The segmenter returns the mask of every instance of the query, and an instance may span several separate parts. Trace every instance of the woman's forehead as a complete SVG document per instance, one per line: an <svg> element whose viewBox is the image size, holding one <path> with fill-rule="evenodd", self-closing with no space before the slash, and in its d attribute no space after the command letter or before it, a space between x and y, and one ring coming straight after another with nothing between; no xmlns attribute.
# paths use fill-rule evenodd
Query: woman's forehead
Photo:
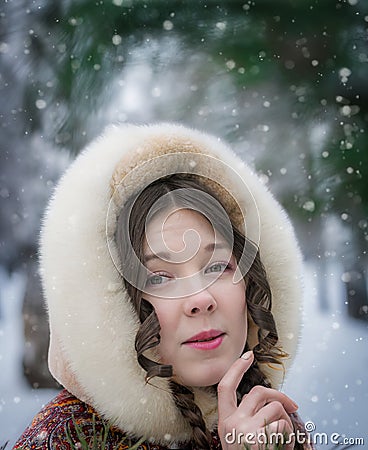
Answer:
<svg viewBox="0 0 368 450"><path fill-rule="evenodd" d="M183 228L187 227L190 228L212 229L211 223L204 213L185 207L174 207L158 213L147 223L146 231L152 229L161 229L164 231L168 230L179 225Z"/></svg>
<svg viewBox="0 0 368 450"><path fill-rule="evenodd" d="M151 260L157 258L175 262L182 262L188 260L193 257L199 252L206 252L211 255L215 250L224 249L229 250L229 246L222 237L205 217L198 212L187 209L182 209L159 215L148 224L146 231L144 247L145 261Z"/></svg>

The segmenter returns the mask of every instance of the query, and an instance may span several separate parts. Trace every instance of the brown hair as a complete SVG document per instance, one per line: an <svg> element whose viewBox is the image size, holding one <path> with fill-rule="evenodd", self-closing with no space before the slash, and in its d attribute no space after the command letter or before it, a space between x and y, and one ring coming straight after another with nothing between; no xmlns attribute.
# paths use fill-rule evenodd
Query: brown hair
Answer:
<svg viewBox="0 0 368 450"><path fill-rule="evenodd" d="M281 358L287 356L277 345L278 337L275 322L271 312L272 300L271 291L258 250L233 224L228 231L228 217L224 217L225 211L220 207L215 195L211 192L205 178L195 175L175 174L156 180L148 186L135 198L130 199L124 206L119 214L116 241L120 258L122 272L127 290L141 323L135 339L135 346L139 363L147 372L147 381L155 376L164 377L172 377L172 366L157 363L143 355L147 350L156 347L160 341L160 324L152 305L142 298L142 292L135 286L139 286L145 276L140 267L139 261L143 261L143 244L147 214L162 196L172 191L183 192L183 195L176 196L176 206L199 210L208 218L218 232L233 245L233 253L238 262L242 261L251 266L244 277L246 284L246 299L249 317L258 328L258 342L253 349L256 360L243 377L237 390L239 400L255 385L271 386L257 363L282 364ZM170 385L176 405L192 427L194 448L201 449L209 448L211 439L200 410L194 401L194 395L190 387L182 386L171 379ZM254 258L252 263L241 257L247 246ZM206 201L196 193L204 192L213 198L213 202L206 197ZM138 259L133 258L133 252L137 255ZM249 349L248 342L244 351ZM210 186L215 185L212 180Z"/></svg>

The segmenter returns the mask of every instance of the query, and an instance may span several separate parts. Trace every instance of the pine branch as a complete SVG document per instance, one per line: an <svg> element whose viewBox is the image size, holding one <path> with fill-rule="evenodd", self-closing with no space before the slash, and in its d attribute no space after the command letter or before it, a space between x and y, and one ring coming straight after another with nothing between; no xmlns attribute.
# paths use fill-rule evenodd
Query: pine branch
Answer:
<svg viewBox="0 0 368 450"><path fill-rule="evenodd" d="M103 422L103 428L100 432L96 428L96 417L94 413L92 420L92 439L87 437L82 430L82 426L78 424L73 415L72 419L74 428L76 434L77 442L73 439L72 431L69 425L68 427L66 437L67 441L70 446L72 450L107 450L107 442L108 436L110 432L110 424L106 422ZM129 446L127 450L136 450L142 443L146 439L142 438L133 446ZM129 438L125 437L118 443L117 448L125 442ZM5 446L4 448L0 448L0 450L4 450Z"/></svg>

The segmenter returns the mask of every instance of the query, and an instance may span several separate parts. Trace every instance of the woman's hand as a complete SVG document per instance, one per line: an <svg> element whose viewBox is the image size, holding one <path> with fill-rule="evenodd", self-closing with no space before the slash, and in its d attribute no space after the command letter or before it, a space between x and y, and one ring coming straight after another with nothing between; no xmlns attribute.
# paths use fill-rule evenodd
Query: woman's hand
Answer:
<svg viewBox="0 0 368 450"><path fill-rule="evenodd" d="M259 449L266 448L267 437L273 432L273 442L269 438L268 442L277 444L275 433L280 433L278 442L282 444L281 435L285 435L284 450L294 450L294 434L290 438L290 443L288 437L293 431L293 426L289 414L294 412L299 408L289 397L278 391L260 386L253 387L249 393L245 395L237 407L236 389L246 371L250 368L254 358L253 352L250 351L234 362L218 385L218 400L219 422L218 428L223 450L233 450L241 448Z"/></svg>

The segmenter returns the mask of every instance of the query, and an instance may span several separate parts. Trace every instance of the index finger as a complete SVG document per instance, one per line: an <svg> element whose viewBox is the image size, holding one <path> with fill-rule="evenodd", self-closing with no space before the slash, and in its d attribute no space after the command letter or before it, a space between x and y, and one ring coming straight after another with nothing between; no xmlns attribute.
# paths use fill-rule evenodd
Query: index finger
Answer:
<svg viewBox="0 0 368 450"><path fill-rule="evenodd" d="M254 358L253 351L248 351L240 358L239 358L234 362L218 384L218 409L219 419L223 420L231 415L237 408L237 403L236 390L245 372L249 369L253 362Z"/></svg>

